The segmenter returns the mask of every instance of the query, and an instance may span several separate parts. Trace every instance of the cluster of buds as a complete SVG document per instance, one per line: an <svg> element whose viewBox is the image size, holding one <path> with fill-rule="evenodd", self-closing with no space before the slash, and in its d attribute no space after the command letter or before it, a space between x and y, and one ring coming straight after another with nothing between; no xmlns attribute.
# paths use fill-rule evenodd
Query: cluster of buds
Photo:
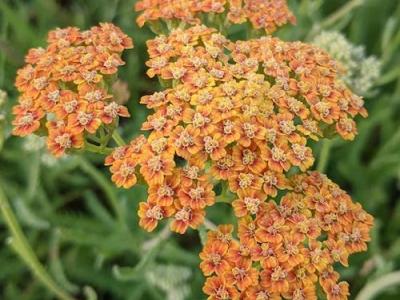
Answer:
<svg viewBox="0 0 400 300"><path fill-rule="evenodd" d="M256 29L262 29L269 33L274 32L277 28L290 22L295 24L295 17L289 9L285 0L186 0L141 0L136 3L135 9L138 11L143 11L137 19L138 25L142 27L146 22L153 24L162 20L173 25L174 21L177 25L181 22L193 25L201 23L211 25L220 22L226 27L230 24L240 24L248 22Z"/></svg>
<svg viewBox="0 0 400 300"><path fill-rule="evenodd" d="M294 169L299 169L303 172L313 165L314 159L311 148L306 145L309 138L316 140L326 134L337 133L346 139L352 139L357 132L353 117L359 114L366 115L362 99L351 92L338 78L335 64L323 50L298 42L289 43L270 37L232 43L214 29L199 25L185 30L175 29L168 37L162 36L148 42L149 62L148 76L152 77L156 75L170 88L142 97L141 102L155 111L143 124L142 129L151 131L148 137L140 136L126 146L116 149L106 160L107 165L111 165L112 179L119 186L128 188L135 184L139 172L149 187L149 196L146 203L140 205L140 224L151 232L162 218L173 217L172 230L182 233L189 227L195 228L203 222L206 207L213 205L218 197L223 199L237 194L242 201L232 203L238 216L243 216L243 205L251 210L252 203L243 203L244 199L258 199L262 202L261 195L276 197L278 189L286 189L288 185L286 173ZM216 186L221 186L222 194L216 195Z"/></svg>
<svg viewBox="0 0 400 300"><path fill-rule="evenodd" d="M203 291L212 299L242 299L246 300L287 299L299 299L316 300L318 286L322 287L328 300L346 300L349 293L347 282L339 282L339 275L333 268L335 262L347 267L349 254L367 250L366 242L370 240L369 234L373 221L372 217L363 210L359 204L353 203L350 197L324 175L317 172L311 172L306 174L297 175L290 179L292 189L287 191L281 198L279 205L274 201L265 202L265 198L245 198L239 216L237 240L232 237L233 225L220 225L217 231L210 231L204 249L200 254L201 262L200 267L207 278Z"/></svg>
<svg viewBox="0 0 400 300"><path fill-rule="evenodd" d="M48 36L48 48L41 48L31 49L25 59L27 64L17 72L16 87L21 93L18 104L12 109L15 116L13 135L24 136L34 133L47 136L47 144L51 153L58 157L68 150L83 148L88 140L92 140L97 143L102 144L105 136L110 135L116 124L119 116L125 117L129 116L127 108L116 103L108 92L116 78L117 68L124 64L121 55L124 49L133 48L132 40L113 24L104 23L82 32L77 28L73 27L51 31ZM101 139L96 136L99 132Z"/></svg>
<svg viewBox="0 0 400 300"><path fill-rule="evenodd" d="M325 50L341 65L344 70L342 77L344 82L352 88L352 90L361 95L364 95L368 93L374 85L380 76L382 66L382 62L374 56L367 56L364 46L358 46L351 43L342 33L335 31L323 31L312 40L313 44Z"/></svg>

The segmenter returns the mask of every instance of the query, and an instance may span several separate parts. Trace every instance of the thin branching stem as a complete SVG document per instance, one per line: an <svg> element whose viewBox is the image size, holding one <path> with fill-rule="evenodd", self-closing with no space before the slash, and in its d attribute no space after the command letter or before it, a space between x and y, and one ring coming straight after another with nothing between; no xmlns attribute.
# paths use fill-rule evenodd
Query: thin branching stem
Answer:
<svg viewBox="0 0 400 300"><path fill-rule="evenodd" d="M399 285L400 283L400 271L395 271L397 272L392 272L383 276L380 277L373 281L368 283L359 293L355 299L356 300L368 300L377 299L376 296L391 287L395 285Z"/></svg>
<svg viewBox="0 0 400 300"><path fill-rule="evenodd" d="M324 21L318 24L318 23L314 26L305 39L306 40L310 40L319 32L324 29L328 28L333 25L339 23L337 22L346 16L354 9L359 6L363 4L365 0L352 0L343 5L343 6L326 18L325 17Z"/></svg>
<svg viewBox="0 0 400 300"><path fill-rule="evenodd" d="M115 130L114 131L112 135L113 140L117 143L118 146L122 146L126 145L126 142L124 140L118 132L119 131Z"/></svg>
<svg viewBox="0 0 400 300"><path fill-rule="evenodd" d="M336 23L341 19L347 15L354 9L364 3L364 0L352 0L350 1L349 1L344 5L324 20L320 25L321 28L326 28Z"/></svg>
<svg viewBox="0 0 400 300"><path fill-rule="evenodd" d="M81 169L95 180L97 184L101 187L105 194L120 224L125 226L125 215L113 188L103 174L98 170L87 160L81 156L77 156L76 159L78 162Z"/></svg>

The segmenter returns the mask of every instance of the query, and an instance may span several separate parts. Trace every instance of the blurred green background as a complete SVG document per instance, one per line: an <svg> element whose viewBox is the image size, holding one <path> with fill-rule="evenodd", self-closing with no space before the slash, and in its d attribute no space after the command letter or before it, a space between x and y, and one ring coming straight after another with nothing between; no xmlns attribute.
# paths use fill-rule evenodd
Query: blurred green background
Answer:
<svg viewBox="0 0 400 300"><path fill-rule="evenodd" d="M128 106L133 118L121 122L121 134L128 139L136 135L147 113L146 109L138 104L138 98L158 88L158 83L147 78L144 62L147 56L145 41L154 36L147 28L137 28L133 0L0 0L0 88L9 94L5 104L0 104L0 111L6 120L0 119L0 182L32 248L58 286L78 299L170 300L205 299L201 291L203 278L198 268L201 243L198 232L191 231L185 236L172 235L166 238L165 233L147 233L138 228L137 203L146 198L146 188L138 186L127 191L115 188L110 181L108 171L103 165L103 157L95 155L72 156L56 161L47 154L40 139L22 139L9 136L10 109L18 96L13 84L16 72L23 64L23 57L30 47L44 46L47 32L56 27L74 26L88 28L102 21L113 21L134 39L135 49L125 52L124 57L127 64L121 70L119 78L128 83L130 94ZM400 0L297 0L291 0L290 5L298 20L297 26L286 26L276 34L287 40L311 41L324 30L341 32L351 43L365 47L365 56L373 55L381 61L382 71L364 96L370 117L358 120L359 134L353 142L334 141L315 144L316 165L344 189L376 219L368 252L351 256L349 268L340 269L343 279L349 281L353 299L400 299L400 256L400 20ZM4 221L0 215L0 299L37 300L55 299L17 256ZM218 203L207 211L209 218L216 223L232 222L232 211L225 203ZM373 298L373 292L359 294L362 289L383 290ZM363 70L367 82L369 77L375 70ZM157 238L165 239L155 247L150 247ZM327 164L318 162L318 157L323 157Z"/></svg>

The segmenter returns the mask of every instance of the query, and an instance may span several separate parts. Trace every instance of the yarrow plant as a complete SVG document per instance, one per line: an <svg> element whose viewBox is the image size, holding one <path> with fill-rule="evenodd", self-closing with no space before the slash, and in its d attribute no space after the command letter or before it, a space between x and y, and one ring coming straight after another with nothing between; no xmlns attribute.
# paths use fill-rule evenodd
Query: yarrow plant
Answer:
<svg viewBox="0 0 400 300"><path fill-rule="evenodd" d="M49 150L56 156L60 156L66 151L83 148L97 147L89 142L94 141L98 146L103 147L116 125L118 116L128 117L129 113L126 108L113 101L109 91L116 78L118 67L124 64L121 58L121 53L125 50L133 47L132 40L113 24L103 23L98 26L94 27L87 31L80 32L78 28L73 27L51 31L48 36L48 45L46 49L42 48L31 49L25 59L27 65L18 71L16 86L21 93L18 105L14 107L13 112L15 116L13 133L21 137L35 132L48 136L47 141Z"/></svg>
<svg viewBox="0 0 400 300"><path fill-rule="evenodd" d="M136 3L135 9L141 13L137 20L138 25L142 27L145 23L149 23L151 28L157 31L162 30L165 24L169 28L173 27L177 25L182 26L186 24L193 25L200 23L219 26L222 29L232 24L236 24L249 23L255 29L262 29L269 33L275 32L277 28L288 23L295 23L295 17L289 9L285 0L186 0L141 0Z"/></svg>
<svg viewBox="0 0 400 300"><path fill-rule="evenodd" d="M317 172L310 172L290 177L291 189L282 196L277 204L276 200L265 201L255 198L245 198L243 203L235 208L236 214L241 216L238 222L238 241L232 238L233 225L219 226L218 230L209 232L206 244L199 256L202 260L200 267L207 279L203 291L213 299L282 299L317 299L317 283L323 288L328 299L347 299L349 292L348 283L339 281L339 275L332 267L336 262L348 267L348 258L350 254L366 250L369 239L369 231L373 221L371 216L364 211L359 204L353 203L348 195L324 175Z"/></svg>
<svg viewBox="0 0 400 300"><path fill-rule="evenodd" d="M337 262L347 267L349 254L366 250L373 219L342 190L324 175L310 170L315 159L309 142L338 135L346 140L352 140L358 132L354 117L367 115L362 98L353 93L342 80L341 68L323 49L300 42L286 42L270 36L247 40L232 41L212 25L221 25L221 16L229 15L225 25L249 21L256 29L263 28L268 33L294 19L284 0L266 1L255 10L260 1L139 1L135 9L144 11L138 19L138 24L166 21L168 33L147 41L149 58L147 76L158 78L163 89L141 98L140 102L153 111L141 127L145 132L126 144L115 134L119 116L129 116L126 108L114 102L111 92L118 66L122 65L121 51L132 47L132 41L114 25L102 24L86 32L71 28L50 32L48 49L30 50L26 60L28 65L19 72L16 83L22 94L19 105L15 107L14 134L23 136L35 132L47 135L49 149L57 156L74 148L103 153L109 153L108 143L112 136L119 145L105 158L105 164L110 167L112 181L119 187L128 189L139 183L148 186L148 199L139 204L139 225L148 231L153 231L163 219L168 219L171 231L183 234L190 228L197 229L206 222L206 208L220 202L231 204L238 225L222 225L208 233L202 253L200 268L207 278L203 290L209 299L317 299L317 290L322 289L330 300L348 299L348 284L339 280L339 275L333 268ZM202 24L206 15L210 27ZM75 104L69 111L71 101Z"/></svg>

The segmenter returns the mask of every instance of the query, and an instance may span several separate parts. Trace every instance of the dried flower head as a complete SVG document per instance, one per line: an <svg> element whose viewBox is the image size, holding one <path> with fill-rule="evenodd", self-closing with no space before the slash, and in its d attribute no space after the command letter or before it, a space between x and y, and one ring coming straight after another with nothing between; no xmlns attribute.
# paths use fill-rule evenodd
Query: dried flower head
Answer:
<svg viewBox="0 0 400 300"><path fill-rule="evenodd" d="M48 35L48 44L46 49L42 48L31 49L25 59L26 65L18 71L15 85L21 93L18 104L12 109L15 116L13 135L24 136L34 133L48 136L48 148L54 155L59 156L69 150L83 148L86 137L95 136L100 127L107 132L120 116L125 117L129 116L127 109L115 102L109 92L118 67L124 64L121 58L121 54L124 49L133 48L132 40L113 24L102 23L85 32L74 27L52 30Z"/></svg>
<svg viewBox="0 0 400 300"><path fill-rule="evenodd" d="M150 231L164 218L173 217L172 230L183 234L189 227L196 228L203 222L206 207L215 204L216 198L237 197L232 203L236 216L255 215L264 209L266 197L275 197L278 191L290 188L286 173L296 169L304 172L311 167L314 161L312 150L307 144L308 138L315 139L337 133L345 139L353 139L357 131L353 118L359 114L366 115L362 99L354 94L340 81L336 64L325 52L313 46L297 42L284 42L276 38L268 37L246 41L231 42L213 29L202 26L195 26L186 30L176 29L168 36L160 36L148 42L149 62L149 77L158 76L169 86L166 90L142 97L141 102L154 111L143 124L142 129L150 132L148 137L141 136L127 146L118 149L106 159L117 185L127 188L135 184L138 172L149 186L149 196L140 213L141 224ZM225 187L222 193L217 196L216 189L217 185Z"/></svg>
<svg viewBox="0 0 400 300"><path fill-rule="evenodd" d="M200 255L202 261L200 267L207 279L203 289L210 299L317 299L317 287L321 286L329 299L348 299L348 283L339 281L339 275L332 267L337 263L347 267L349 255L366 250L366 244L370 239L369 233L372 226L372 217L363 210L359 204L353 202L347 194L325 176L315 171L289 178L293 190L289 190L277 201L268 201L264 198L260 200L259 208L256 212L250 211L240 216L238 227L238 239L221 239L223 227L208 233L207 241ZM221 294L230 296L225 298Z"/></svg>
<svg viewBox="0 0 400 300"><path fill-rule="evenodd" d="M141 0L136 3L135 7L136 11L142 11L141 15L137 18L137 23L141 27L146 23L153 25L158 24L161 20L166 22L169 27L176 23L182 22L193 25L201 23L211 25L217 25L218 21L226 26L230 24L239 24L248 22L256 29L263 29L268 33L274 32L277 28L289 23L295 23L295 17L289 9L286 0L186 0Z"/></svg>

